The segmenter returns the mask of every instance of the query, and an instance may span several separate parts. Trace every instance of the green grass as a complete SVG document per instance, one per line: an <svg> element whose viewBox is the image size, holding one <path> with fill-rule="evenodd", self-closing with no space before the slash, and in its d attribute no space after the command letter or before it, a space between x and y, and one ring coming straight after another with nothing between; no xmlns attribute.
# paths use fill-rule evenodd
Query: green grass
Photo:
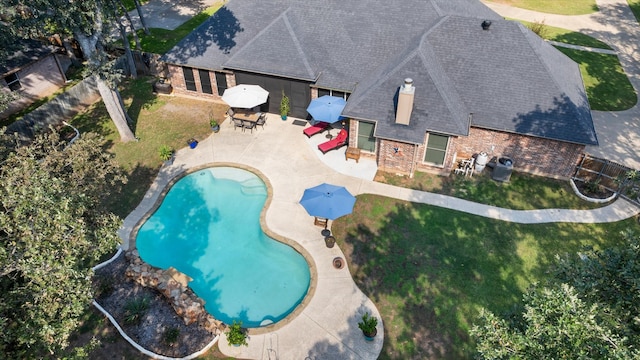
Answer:
<svg viewBox="0 0 640 360"><path fill-rule="evenodd" d="M159 54L164 54L190 33L224 5L224 2L220 1L196 15L178 27L174 30L170 30L155 28L149 28L150 35L146 35L143 30L138 30L138 36L140 39L142 50L148 52ZM135 48L135 43L130 35L131 48Z"/></svg>
<svg viewBox="0 0 640 360"><path fill-rule="evenodd" d="M501 3L524 9L554 14L567 15L574 15L589 14L598 11L595 0L487 0L491 2Z"/></svg>
<svg viewBox="0 0 640 360"><path fill-rule="evenodd" d="M187 140L192 137L198 140L202 140L211 134L208 117L212 111L218 119L224 119L225 105L199 100L175 97L158 97L152 93L153 78L142 77L123 84L121 92L130 116L134 122L134 133L141 141L135 142L121 143L116 128L110 119L102 102L92 105L88 110L74 118L70 123L83 132L97 132L106 138L108 142L106 150L115 154L117 162L127 171L129 180L123 188L117 190L117 194L108 205L109 210L124 218L138 205L151 184L163 162L158 151L163 144L177 150L187 147Z"/></svg>
<svg viewBox="0 0 640 360"><path fill-rule="evenodd" d="M627 2L629 5L637 21L640 22L640 0L627 0Z"/></svg>
<svg viewBox="0 0 640 360"><path fill-rule="evenodd" d="M554 179L517 172L513 173L509 182L505 183L497 182L491 179L487 170L482 174L476 174L471 178L458 175L453 175L445 177L417 171L412 179L407 177L384 172L378 172L375 180L393 185L452 196L484 204L518 210L528 210L554 208L577 209L593 209L603 205L581 200L573 191L568 181Z"/></svg>
<svg viewBox="0 0 640 360"><path fill-rule="evenodd" d="M556 48L571 58L579 64L581 72L591 107L594 110L607 111L619 111L628 109L635 105L637 101L637 96L632 86L624 72L618 60L617 56L584 51L575 50L561 47Z"/></svg>
<svg viewBox="0 0 640 360"><path fill-rule="evenodd" d="M357 200L353 213L335 221L332 226L333 233L348 260L350 270L357 284L375 303L381 314L385 330L385 341L381 359L472 359L475 349L468 333L481 306L502 315L518 305L525 290L531 283L544 280L556 254L579 251L584 244L602 248L622 242L619 232L629 227L638 228L635 219L609 224L548 224L522 225L493 220L432 206L411 203L373 195L360 195Z"/></svg>
<svg viewBox="0 0 640 360"><path fill-rule="evenodd" d="M136 9L134 0L122 0L123 5L124 5L128 12L129 11ZM146 4L149 0L141 0L138 2L142 5ZM144 14L143 15L144 17Z"/></svg>
<svg viewBox="0 0 640 360"><path fill-rule="evenodd" d="M603 49L612 50L612 48L605 43L590 36L577 32L561 28L551 26L543 24L543 29L542 33L538 35L544 39L554 41L575 45ZM520 20L510 19L516 21L517 21L528 27L536 25L536 23Z"/></svg>

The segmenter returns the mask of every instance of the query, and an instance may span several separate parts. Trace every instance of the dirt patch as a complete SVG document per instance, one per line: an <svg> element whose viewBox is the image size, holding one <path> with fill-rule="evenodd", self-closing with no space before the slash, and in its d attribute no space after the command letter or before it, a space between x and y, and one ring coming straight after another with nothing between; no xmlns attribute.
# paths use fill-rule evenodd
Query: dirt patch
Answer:
<svg viewBox="0 0 640 360"><path fill-rule="evenodd" d="M113 316L128 336L144 348L157 354L173 357L183 357L203 349L215 336L198 323L187 326L184 322L176 313L165 297L156 290L141 286L125 277L125 270L128 264L125 258L122 254L117 260L105 267L96 271L95 282L98 303ZM146 304L143 311L132 311L132 303L141 303L143 298ZM131 321L132 313L140 314L138 321Z"/></svg>

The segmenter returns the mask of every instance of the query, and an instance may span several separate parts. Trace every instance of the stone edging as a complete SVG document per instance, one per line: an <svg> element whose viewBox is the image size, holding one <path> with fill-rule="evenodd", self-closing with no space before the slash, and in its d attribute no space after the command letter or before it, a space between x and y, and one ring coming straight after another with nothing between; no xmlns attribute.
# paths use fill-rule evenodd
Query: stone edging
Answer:
<svg viewBox="0 0 640 360"><path fill-rule="evenodd" d="M185 357L179 358L168 357L154 353L144 348L127 335L110 313L106 311L103 307L98 304L96 300L93 300L92 303L97 309L105 315L118 331L122 337L140 352L154 359L167 360L189 360L197 358L207 352L219 339L220 335L215 335L214 339L202 349L192 354ZM121 255L123 251L121 247L119 247L117 252L113 257L106 261L97 265L92 268L94 271L103 267L111 263Z"/></svg>
<svg viewBox="0 0 640 360"><path fill-rule="evenodd" d="M616 198L618 194L614 192L614 194L607 198L603 199L599 199L591 198L586 196L581 193L580 192L575 184L573 179L570 179L570 184L573 190L577 196L586 201L594 203L607 203L612 201Z"/></svg>

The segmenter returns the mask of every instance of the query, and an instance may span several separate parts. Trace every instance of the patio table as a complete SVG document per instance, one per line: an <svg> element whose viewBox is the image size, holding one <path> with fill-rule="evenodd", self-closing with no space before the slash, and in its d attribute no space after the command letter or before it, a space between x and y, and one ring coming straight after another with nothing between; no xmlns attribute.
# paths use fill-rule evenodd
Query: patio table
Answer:
<svg viewBox="0 0 640 360"><path fill-rule="evenodd" d="M256 122L260 116L260 112L255 112L247 110L237 109L239 110L235 110L233 117L235 119L246 121Z"/></svg>

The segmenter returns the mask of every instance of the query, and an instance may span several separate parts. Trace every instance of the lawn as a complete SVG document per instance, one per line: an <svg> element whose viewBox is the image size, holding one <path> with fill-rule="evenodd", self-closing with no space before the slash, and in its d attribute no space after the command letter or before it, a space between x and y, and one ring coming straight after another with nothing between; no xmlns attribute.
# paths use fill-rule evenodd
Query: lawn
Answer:
<svg viewBox="0 0 640 360"><path fill-rule="evenodd" d="M627 0L627 2L629 5L631 9L634 14L637 21L640 22L640 0Z"/></svg>
<svg viewBox="0 0 640 360"><path fill-rule="evenodd" d="M561 47L556 48L579 64L590 105L593 110L608 111L616 111L627 110L636 104L637 98L636 94L623 69L616 55L604 54L592 52L575 50Z"/></svg>
<svg viewBox="0 0 640 360"><path fill-rule="evenodd" d="M148 52L159 54L164 54L173 47L181 40L210 17L214 13L224 5L224 1L219 1L179 26L175 30L170 30L155 28L149 28L150 34L146 35L142 29L137 31L138 36L140 39L142 50ZM135 43L130 35L131 47L135 49Z"/></svg>
<svg viewBox="0 0 640 360"><path fill-rule="evenodd" d="M598 208L602 205L580 199L573 191L568 181L554 179L517 172L513 173L509 182L503 183L492 180L488 168L481 174L476 173L472 178L459 175L452 175L447 177L421 172L416 172L413 178L380 171L376 174L376 181L413 189L448 195L480 203L517 210L527 210L551 208L584 209Z"/></svg>
<svg viewBox="0 0 640 360"><path fill-rule="evenodd" d="M109 143L107 151L114 153L117 161L128 173L129 182L121 189L108 206L110 210L122 218L126 217L139 203L151 184L163 162L159 155L159 148L165 144L175 150L187 147L187 139L192 138L200 140L210 135L209 117L213 115L220 122L224 120L224 113L228 107L224 104L188 98L160 96L152 94L152 84L154 78L142 77L135 80L130 80L122 85L122 95L129 114L134 122L134 133L141 141L135 142L121 143L114 125L108 116L102 102L98 102L72 120L71 124L79 128L81 132L94 131L105 137Z"/></svg>
<svg viewBox="0 0 640 360"><path fill-rule="evenodd" d="M554 14L567 15L574 15L589 14L598 11L595 0L487 0L490 2L500 3L524 9Z"/></svg>
<svg viewBox="0 0 640 360"><path fill-rule="evenodd" d="M595 48L612 50L612 48L605 43L590 36L577 32L561 28L551 26L540 23L536 23L520 20L510 19L516 21L517 21L530 28L538 25L542 25L542 31L538 35L543 39L565 43L575 45Z"/></svg>
<svg viewBox="0 0 640 360"><path fill-rule="evenodd" d="M534 282L544 280L550 265L554 263L556 254L579 251L584 244L604 248L621 242L619 232L628 227L639 229L635 219L609 224L550 224L522 225L493 220L427 205L416 204L373 195L360 195L352 214L336 220L332 226L333 233L347 258L351 273L359 287L373 300L381 313L385 331L385 341L381 359L472 359L475 349L467 333L482 306L498 314L504 314L517 307L527 286Z"/></svg>

